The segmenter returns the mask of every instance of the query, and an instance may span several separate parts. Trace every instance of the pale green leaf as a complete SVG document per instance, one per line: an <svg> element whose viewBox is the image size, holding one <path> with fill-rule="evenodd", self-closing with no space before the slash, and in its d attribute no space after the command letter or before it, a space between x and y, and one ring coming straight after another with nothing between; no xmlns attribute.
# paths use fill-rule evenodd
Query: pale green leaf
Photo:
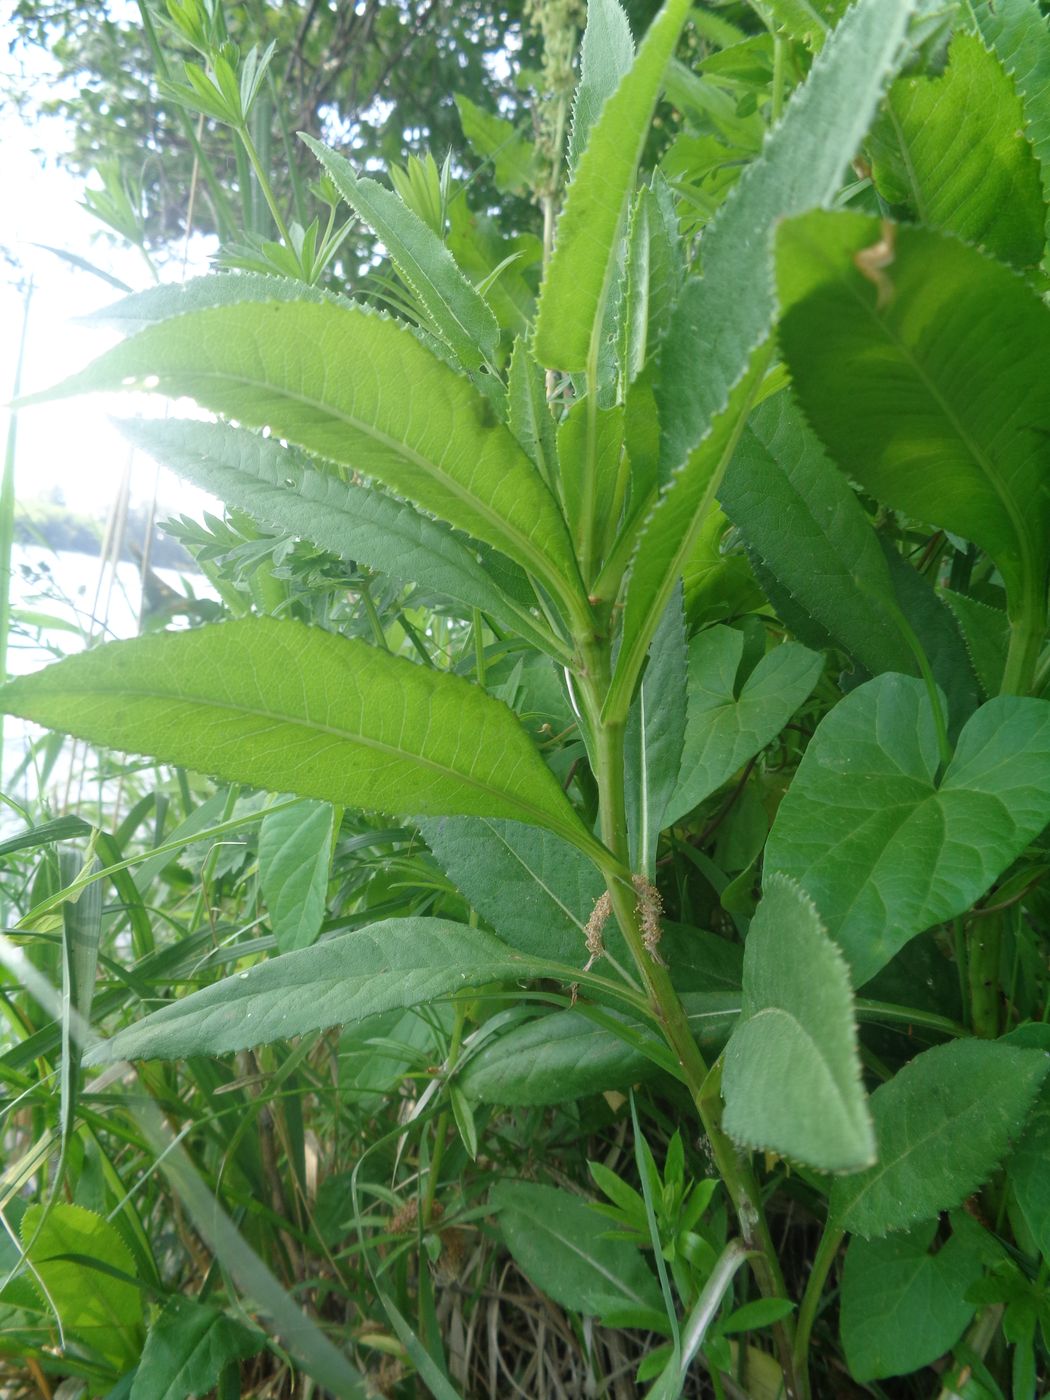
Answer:
<svg viewBox="0 0 1050 1400"><path fill-rule="evenodd" d="M586 146L589 134L605 103L613 94L631 67L635 56L634 45L626 14L617 0L588 0L586 25L580 49L580 78L574 98L569 139L568 157L570 168L575 167Z"/></svg>
<svg viewBox="0 0 1050 1400"><path fill-rule="evenodd" d="M788 873L809 893L851 966L855 986L862 986L913 936L970 908L1050 821L1050 701L1002 696L981 707L963 727L953 758L942 777L934 720L926 690L919 680L891 674L870 681L842 699L820 724L779 809L766 847L765 870Z"/></svg>
<svg viewBox="0 0 1050 1400"><path fill-rule="evenodd" d="M499 340L499 327L488 304L455 263L443 241L396 194L371 179L357 175L349 161L306 134L299 136L325 169L344 199L380 239L401 278L411 289L426 312L433 330L446 342L464 368L472 370L493 362Z"/></svg>
<svg viewBox="0 0 1050 1400"><path fill-rule="evenodd" d="M769 879L746 940L741 1018L726 1049L723 1073L726 1131L738 1141L826 1171L857 1171L875 1160L875 1142L861 1079L852 996L846 964L824 930L814 906L797 885L779 875Z"/></svg>
<svg viewBox="0 0 1050 1400"><path fill-rule="evenodd" d="M780 339L802 407L835 458L877 499L918 519L971 539L992 557L1004 578L1012 612L1043 606L1050 544L1050 491L1046 490L1045 444L1050 431L1050 408L1041 367L1050 354L1050 311L1014 272L953 238L914 226L896 228L888 265L865 276L855 258L884 237L878 221L850 213L815 213L782 225L778 238L778 267L784 312Z"/></svg>
<svg viewBox="0 0 1050 1400"><path fill-rule="evenodd" d="M679 781L686 729L687 691L687 647L682 592L680 587L673 594L652 642L647 669L631 708L626 731L625 799L627 808L631 869L653 879L659 834L670 823L665 816Z"/></svg>
<svg viewBox="0 0 1050 1400"><path fill-rule="evenodd" d="M664 74L689 11L689 0L668 0L650 27L629 71L606 102L590 130L588 143L576 166L557 227L555 249L541 288L534 344L537 359L547 367L581 373L596 364L604 314L619 271L619 252L625 217Z"/></svg>
<svg viewBox="0 0 1050 1400"><path fill-rule="evenodd" d="M324 917L333 834L334 813L330 803L304 801L279 811L264 815L259 830L258 860L260 885L279 950L284 953L308 946L316 940Z"/></svg>
<svg viewBox="0 0 1050 1400"><path fill-rule="evenodd" d="M194 398L204 407L252 427L269 427L273 434L327 460L378 479L403 496L503 552L562 595L580 587L565 527L555 500L507 428L497 421L493 408L469 382L429 352L405 325L357 306L324 303L245 303L200 310L151 327L108 353L44 397L103 389L143 388Z"/></svg>
<svg viewBox="0 0 1050 1400"><path fill-rule="evenodd" d="M869 146L873 178L880 195L898 215L953 234L1020 268L1037 266L1043 254L1045 213L1038 161L1025 135L1023 107L1011 80L997 58L976 37L961 31L952 39L947 70L940 76L911 75L895 82L888 95L884 114L874 129Z"/></svg>
<svg viewBox="0 0 1050 1400"><path fill-rule="evenodd" d="M92 1047L85 1059L93 1065L127 1059L178 1059L197 1054L216 1055L355 1021L395 1008L408 1008L487 982L542 976L550 965L517 953L492 935L461 924L430 918L391 919L269 960L180 999Z"/></svg>
<svg viewBox="0 0 1050 1400"><path fill-rule="evenodd" d="M205 1395L215 1388L225 1367L260 1352L264 1345L264 1338L223 1313L219 1309L184 1296L177 1296L170 1299L150 1330L132 1386L130 1400L183 1400L192 1395Z"/></svg>
<svg viewBox="0 0 1050 1400"><path fill-rule="evenodd" d="M36 1279L44 1286L49 1307L53 1306L65 1331L120 1367L128 1365L138 1357L141 1346L143 1314L141 1293L136 1285L105 1270L112 1269L133 1279L137 1272L131 1252L114 1225L94 1212L63 1201L46 1207L34 1203L26 1209L21 1222L21 1238ZM102 1267L92 1268L92 1259Z"/></svg>
<svg viewBox="0 0 1050 1400"><path fill-rule="evenodd" d="M602 517L614 520L618 514L616 503L620 496L617 490L624 436L624 411L621 406L597 407L588 396L574 404L557 428L557 449L562 497L568 522L578 550L582 554L584 536L589 526L586 481L592 479L593 498Z"/></svg>
<svg viewBox="0 0 1050 1400"><path fill-rule="evenodd" d="M361 642L292 622L259 617L173 634L157 634L104 646L64 660L0 688L0 704L9 713L104 744L245 783L393 815L461 813L513 818L547 827L590 852L599 850L511 711L473 684L447 673L421 667Z"/></svg>
<svg viewBox="0 0 1050 1400"><path fill-rule="evenodd" d="M685 264L673 194L667 182L660 176L655 175L651 187L640 189L632 207L627 237L624 299L620 311L620 366L624 384L629 386L642 372L648 359L654 356L670 324L674 308L684 280Z"/></svg>
<svg viewBox="0 0 1050 1400"><path fill-rule="evenodd" d="M490 1199L504 1240L517 1264L536 1287L563 1306L588 1316L600 1316L611 1306L663 1310L659 1284L636 1247L626 1241L604 1239L605 1221L580 1197L552 1187L526 1182L502 1182L493 1191Z"/></svg>
<svg viewBox="0 0 1050 1400"><path fill-rule="evenodd" d="M608 707L610 715L623 711L644 659L649 640L712 503L752 402L765 364L755 350L767 340L776 309L772 250L773 230L782 218L833 198L871 120L883 88L901 58L902 39L916 0L858 0L826 43L757 161L747 168L703 237L703 277L685 285L663 347L658 398L664 431L662 447L663 476L671 481L641 534L625 602L623 638Z"/></svg>
<svg viewBox="0 0 1050 1400"><path fill-rule="evenodd" d="M870 1102L878 1150L878 1163L862 1174L836 1179L831 1193L831 1216L836 1227L870 1238L912 1226L954 1208L987 1181L1020 1132L1050 1064L1050 1057L1040 1051L1016 1048L1000 1042L963 1039L921 1053L874 1093Z"/></svg>
<svg viewBox="0 0 1050 1400"><path fill-rule="evenodd" d="M930 1252L940 1224L934 1219L914 1229L871 1240L855 1237L848 1247L842 1274L840 1329L850 1373L859 1382L907 1374L930 1364L955 1346L977 1306L966 1301L967 1290L980 1278L987 1258L972 1236L981 1229L960 1212L953 1221L957 1227L948 1242Z"/></svg>
<svg viewBox="0 0 1050 1400"><path fill-rule="evenodd" d="M491 163L493 183L504 193L522 195L528 192L538 173L535 146L519 135L512 123L480 107L463 93L454 93L454 98L465 138L475 153L481 158Z"/></svg>
<svg viewBox="0 0 1050 1400"><path fill-rule="evenodd" d="M348 306L353 305L347 298L293 279L254 273L231 273L221 272L180 282L163 283L129 295L84 318L88 323L109 326L129 334L178 316L204 309L250 302L312 302Z"/></svg>
<svg viewBox="0 0 1050 1400"><path fill-rule="evenodd" d="M737 679L745 645L742 632L718 625L699 633L689 644L687 718L679 779L666 811L665 825L673 825L730 779L742 766L773 740L814 688L823 668L823 658L796 643L785 642L766 653L740 685Z"/></svg>
<svg viewBox="0 0 1050 1400"><path fill-rule="evenodd" d="M522 606L499 587L499 578L471 542L401 500L311 465L273 439L227 426L174 419L125 421L120 428L132 442L178 475L263 524L293 534L349 562L363 563L396 579L436 591L470 608L478 608L545 651L555 645L549 632Z"/></svg>
<svg viewBox="0 0 1050 1400"><path fill-rule="evenodd" d="M551 486L558 478L558 468L555 421L548 405L544 372L534 359L524 337L515 339L508 376L508 424L516 439L536 466L544 480Z"/></svg>

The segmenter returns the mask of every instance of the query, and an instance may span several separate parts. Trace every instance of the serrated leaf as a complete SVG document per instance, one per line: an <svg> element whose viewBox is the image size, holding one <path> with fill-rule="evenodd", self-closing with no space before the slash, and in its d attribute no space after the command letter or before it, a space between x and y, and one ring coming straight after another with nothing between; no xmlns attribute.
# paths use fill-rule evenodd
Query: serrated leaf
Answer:
<svg viewBox="0 0 1050 1400"><path fill-rule="evenodd" d="M1050 821L1050 702L1003 695L979 708L963 728L953 757L942 777L934 720L923 682L887 674L865 684L840 701L819 726L774 821L765 852L765 871L782 871L798 881L810 895L851 966L855 986L862 986L913 936L970 908Z"/></svg>
<svg viewBox="0 0 1050 1400"><path fill-rule="evenodd" d="M587 850L599 850L511 711L477 687L451 674L420 667L363 643L292 622L259 617L173 634L160 634L110 644L64 660L0 688L0 704L6 712L104 744L270 789L397 815L460 813L509 817L547 827Z"/></svg>
<svg viewBox="0 0 1050 1400"><path fill-rule="evenodd" d="M776 580L818 626L824 645L833 643L853 657L872 676L891 670L917 676L918 666L902 625L901 613L926 650L935 678L949 697L951 721L961 724L978 702L959 637L926 583L902 560L883 550L867 515L843 473L832 463L789 391L782 391L753 412L719 492L722 505ZM820 644L811 627L804 623L799 629L804 640ZM771 599L789 625L794 625L780 596Z"/></svg>
<svg viewBox="0 0 1050 1400"><path fill-rule="evenodd" d="M977 1307L966 1299L967 1290L981 1277L987 1255L976 1244L965 1222L955 1218L960 1227L942 1247L930 1251L940 1224L934 1219L912 1230L873 1240L856 1237L849 1243L842 1274L840 1325L842 1341L851 1375L860 1382L907 1374L930 1364L954 1347Z"/></svg>
<svg viewBox="0 0 1050 1400"><path fill-rule="evenodd" d="M664 74L689 11L689 0L668 0L649 28L633 64L591 127L586 148L579 158L557 226L555 248L540 291L534 345L535 355L545 367L581 373L596 360L604 316L619 268L619 247L627 209Z"/></svg>
<svg viewBox="0 0 1050 1400"><path fill-rule="evenodd" d="M848 213L815 213L782 224L778 237L778 268L782 302L781 343L801 405L834 457L876 498L915 518L971 539L994 559L1006 585L1012 615L1043 606L1050 544L1050 493L1045 488L1045 441L1050 432L1050 405L1039 366L1050 353L1050 311L1015 273L953 238L921 228L897 227L886 267L867 277L855 259L884 238L878 221Z"/></svg>
<svg viewBox="0 0 1050 1400"><path fill-rule="evenodd" d="M65 1330L108 1360L122 1367L137 1359L141 1345L143 1310L140 1290L133 1284L108 1271L112 1269L133 1279L137 1273L131 1253L114 1224L94 1212L64 1201L45 1207L34 1203L25 1210L20 1227L22 1242L35 1275L45 1288L48 1307L53 1306ZM96 1261L100 1267L94 1269L89 1261Z"/></svg>
<svg viewBox="0 0 1050 1400"><path fill-rule="evenodd" d="M845 962L826 934L811 902L793 881L774 875L768 881L745 944L742 1015L726 1049L723 1073L726 1131L739 1141L825 1171L856 1171L873 1163L875 1142L861 1079L852 996Z"/></svg>
<svg viewBox="0 0 1050 1400"><path fill-rule="evenodd" d="M626 1242L605 1239L603 1219L579 1197L552 1187L525 1182L502 1182L493 1191L490 1199L505 1243L521 1269L538 1288L563 1306L589 1316L602 1316L610 1307L642 1308L662 1312L661 1288L636 1247Z"/></svg>
<svg viewBox="0 0 1050 1400"><path fill-rule="evenodd" d="M184 1296L171 1298L151 1328L132 1384L130 1400L185 1400L188 1396L205 1395L216 1386L225 1367L237 1361L257 1354L264 1347L264 1339L214 1307Z"/></svg>
<svg viewBox="0 0 1050 1400"><path fill-rule="evenodd" d="M1021 1049L999 1042L962 1039L922 1052L875 1092L870 1101L878 1148L878 1163L862 1174L838 1179L832 1188L830 1210L835 1226L868 1238L907 1228L956 1207L986 1181L1020 1133L1050 1063L1050 1057L1040 1051Z"/></svg>
<svg viewBox="0 0 1050 1400"><path fill-rule="evenodd" d="M908 76L895 83L888 94L885 113L873 131L870 143L873 179L881 197L899 214L979 245L997 258L1021 268L1037 266L1043 253L1045 213L1039 166L1024 132L1023 106L1006 71L978 38L961 31L952 38L947 69L941 76Z"/></svg>
<svg viewBox="0 0 1050 1400"><path fill-rule="evenodd" d="M679 780L667 808L664 825L673 825L708 797L776 737L814 688L823 668L823 657L796 643L786 642L763 655L741 685L737 682L744 645L743 633L719 624L700 633L689 643L687 716Z"/></svg>
<svg viewBox="0 0 1050 1400"><path fill-rule="evenodd" d="M653 1076L658 1070L651 1057L634 1048L613 1031L576 1011L561 1011L534 1019L486 1044L457 1079L465 1094L482 1102L513 1106L532 1106L565 1103L608 1090L620 1089ZM630 1028L658 1053L662 1042L648 1029L635 1023Z"/></svg>
<svg viewBox="0 0 1050 1400"><path fill-rule="evenodd" d="M469 382L429 352L405 325L358 306L303 302L238 303L196 311L147 328L44 396L48 398L93 390L135 387L193 397L204 407L252 427L269 427L274 435L321 457L378 479L398 493L504 553L548 583L557 596L580 587L565 526L552 495L507 428L497 421L492 407Z"/></svg>
<svg viewBox="0 0 1050 1400"><path fill-rule="evenodd" d="M1050 28L1047 18L1033 0L969 0L967 7L986 43L993 46L1006 69L1012 77L1023 103L1026 132L1039 162L1044 193L1050 218L1050 107L1046 101L1050 85Z"/></svg>
<svg viewBox="0 0 1050 1400"><path fill-rule="evenodd" d="M471 542L401 500L309 464L272 439L227 426L170 419L126 421L120 428L132 442L180 476L260 522L305 539L347 561L363 563L401 581L418 584L490 615L545 650L552 640L525 609L503 591Z"/></svg>
<svg viewBox="0 0 1050 1400"><path fill-rule="evenodd" d="M536 466L545 481L551 485L558 480L558 466L555 423L547 401L544 371L535 361L524 338L515 339L508 376L508 424L516 439Z"/></svg>
<svg viewBox="0 0 1050 1400"><path fill-rule="evenodd" d="M673 194L666 181L658 173L650 186L639 191L632 206L627 236L624 299L620 311L620 365L623 384L630 385L643 371L648 359L653 357L668 328L685 275L685 264Z"/></svg>
<svg viewBox="0 0 1050 1400"><path fill-rule="evenodd" d="M347 298L294 279L255 273L237 273L219 272L181 282L160 284L129 295L84 318L86 324L109 326L130 334L175 317L204 309L250 302L309 302L348 306L353 305Z"/></svg>
<svg viewBox="0 0 1050 1400"><path fill-rule="evenodd" d="M772 237L779 219L832 199L871 119L883 86L895 70L914 0L858 0L826 43L757 161L747 168L704 235L703 277L688 283L678 301L661 358L658 397L661 412L663 476L671 481L641 534L625 602L623 637L608 708L610 714L624 710L655 626L711 505L751 405L763 367L755 352L767 340L776 309L773 279Z"/></svg>
<svg viewBox="0 0 1050 1400"><path fill-rule="evenodd" d="M459 923L429 918L390 919L292 953L274 958L182 998L92 1047L85 1060L95 1065L126 1059L178 1059L197 1054L220 1054L355 1021L392 1009L415 1006L485 982L542 975L551 965L515 952L492 935Z"/></svg>
<svg viewBox="0 0 1050 1400"><path fill-rule="evenodd" d="M635 55L634 44L626 14L617 0L587 0L587 20L580 48L580 78L574 97L569 139L568 158L570 169L575 167L586 146L589 134L605 103L613 94L631 67Z"/></svg>
<svg viewBox="0 0 1050 1400"><path fill-rule="evenodd" d="M333 832L334 813L330 803L305 801L265 815L260 825L258 855L260 884L278 946L282 953L309 946L316 940L324 917Z"/></svg>
<svg viewBox="0 0 1050 1400"><path fill-rule="evenodd" d="M498 324L488 304L456 264L444 243L397 195L370 178L359 176L346 159L303 132L299 136L325 169L344 199L380 239L403 281L412 289L437 334L447 343L463 367L471 371L494 361L500 336Z"/></svg>
<svg viewBox="0 0 1050 1400"><path fill-rule="evenodd" d="M992 697L998 694L1002 682L1009 644L1009 619L1002 610L946 588L940 591L947 605L958 620L974 670L986 696Z"/></svg>

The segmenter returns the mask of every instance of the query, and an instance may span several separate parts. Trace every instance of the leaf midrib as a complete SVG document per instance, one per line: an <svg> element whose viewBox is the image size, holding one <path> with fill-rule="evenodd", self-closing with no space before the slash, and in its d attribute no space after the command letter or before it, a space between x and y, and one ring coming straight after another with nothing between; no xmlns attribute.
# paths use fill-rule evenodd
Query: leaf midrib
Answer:
<svg viewBox="0 0 1050 1400"><path fill-rule="evenodd" d="M280 711L213 699L204 700L197 697L136 686L122 685L118 687L95 687L94 694L112 694L140 699L186 704L205 710L216 710L254 718L272 720L279 724L337 738L349 744L371 749L400 761L414 763L500 799L530 814L532 824L549 829L557 819L551 814L523 799L510 795L471 775L449 767L414 751L402 749L369 736L298 716L284 714ZM571 824L558 821L555 829L569 839L573 845L579 845L579 833ZM57 695L69 693L60 690L51 693ZM83 699L75 691L72 698Z"/></svg>

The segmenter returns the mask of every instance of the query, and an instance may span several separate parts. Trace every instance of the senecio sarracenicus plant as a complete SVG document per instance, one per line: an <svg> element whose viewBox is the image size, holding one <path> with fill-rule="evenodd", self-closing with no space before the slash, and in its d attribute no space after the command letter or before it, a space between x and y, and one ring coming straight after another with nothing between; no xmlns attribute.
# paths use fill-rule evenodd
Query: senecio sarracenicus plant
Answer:
<svg viewBox="0 0 1050 1400"><path fill-rule="evenodd" d="M1036 1395L1050 1231L1044 1005L1045 920L1043 831L1050 817L1050 705L1044 698L1050 541L1050 311L1043 301L1050 120L1042 88L1050 37L1035 1L838 0L768 9L769 33L721 37L720 73L772 58L768 106L733 118L770 127L751 152L704 168L700 137L651 172L642 169L662 93L681 109L706 71L678 58L692 0L667 0L636 48L616 0L592 0L569 131L569 179L530 322L514 329L455 260L434 223L307 134L328 181L388 251L413 317L396 317L298 278L223 274L134 297L118 310L137 333L45 397L133 386L193 400L217 420L130 422L131 442L251 517L437 596L476 633L476 679L317 627L261 616L100 646L5 685L5 711L93 741L243 783L413 823L477 918L396 917L268 959L122 1027L89 1051L87 1064L221 1054L492 985L561 984L563 1005L487 1041L454 1082L464 1102L554 1101L662 1074L682 1112L681 1137L703 1144L729 1206L722 1238L699 1245L710 1191L689 1195L680 1166L613 1210L634 1219L637 1290L590 1310L665 1334L652 1394L678 1395L694 1363L734 1390L749 1349L726 1338L763 1328L784 1396L809 1395L809 1336L844 1248L838 1320L847 1363L859 1382L917 1371L956 1349L945 1395L981 1366L1004 1315L1014 1396ZM526 723L485 685L485 639L556 674L571 711L578 754L556 774ZM528 1262L527 1221L566 1193L510 1182L491 1198L508 1245ZM793 1198L824 1235L806 1267L779 1255L770 1213L781 1214L788 1163ZM712 845L730 799L746 792L754 837L735 866ZM680 923L682 886L710 880L724 917L717 936ZM255 94L261 67L226 53L213 106ZM727 1312L745 1261L756 1296L743 1316ZM925 1304L900 1311L916 1278Z"/></svg>

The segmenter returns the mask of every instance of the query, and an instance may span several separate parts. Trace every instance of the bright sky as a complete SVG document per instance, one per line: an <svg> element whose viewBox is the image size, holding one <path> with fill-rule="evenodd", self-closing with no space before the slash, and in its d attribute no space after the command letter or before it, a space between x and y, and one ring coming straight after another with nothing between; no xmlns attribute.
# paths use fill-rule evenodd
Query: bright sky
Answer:
<svg viewBox="0 0 1050 1400"><path fill-rule="evenodd" d="M57 120L29 130L11 107L0 107L0 244L14 254L34 282L22 391L42 390L83 367L115 340L111 332L78 324L77 320L120 298L120 292L34 244L47 244L73 252L139 290L151 284L148 270L137 252L116 246L108 237L99 235L100 224L81 208L82 187L49 156L42 162L33 147L55 152L62 145L63 131ZM22 411L19 416L16 482L19 498L46 496L57 485L72 509L102 515L116 491L129 458L127 445L108 418L128 415L133 407L127 396L80 397ZM11 398L23 312L23 292L14 282L16 274L0 260L0 406ZM154 466L141 456L132 465L132 499L148 500L153 492ZM189 510L187 487L164 475L161 488L162 507ZM9 55L10 27L0 0L0 71L9 72L22 60ZM32 51L30 82L47 84L50 64L46 53ZM129 8L122 0L112 0L114 14ZM0 431L6 431L5 415L0 407Z"/></svg>

